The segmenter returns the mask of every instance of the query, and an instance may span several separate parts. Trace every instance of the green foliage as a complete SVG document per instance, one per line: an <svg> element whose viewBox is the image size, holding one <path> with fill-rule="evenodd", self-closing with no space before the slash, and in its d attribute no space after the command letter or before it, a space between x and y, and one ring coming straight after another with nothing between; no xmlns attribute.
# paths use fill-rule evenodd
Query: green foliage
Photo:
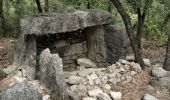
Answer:
<svg viewBox="0 0 170 100"><path fill-rule="evenodd" d="M163 3L164 2L157 1L155 0L151 6L151 9L149 13L149 16L147 16L147 20L145 24L145 35L147 39L152 40L159 41L161 45L162 44L165 44L167 40L167 36L166 32L161 32L161 27L163 22L168 10L170 10L169 7L170 6L167 6L168 1Z"/></svg>

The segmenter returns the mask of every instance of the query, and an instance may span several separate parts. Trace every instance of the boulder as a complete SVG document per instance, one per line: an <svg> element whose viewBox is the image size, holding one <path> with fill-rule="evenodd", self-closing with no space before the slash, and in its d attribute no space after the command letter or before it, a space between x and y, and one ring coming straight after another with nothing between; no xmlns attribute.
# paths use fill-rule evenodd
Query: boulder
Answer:
<svg viewBox="0 0 170 100"><path fill-rule="evenodd" d="M0 100L42 100L42 95L35 90L28 86L21 83L14 83L13 85L8 88L8 89L1 92L0 95Z"/></svg>
<svg viewBox="0 0 170 100"><path fill-rule="evenodd" d="M168 73L162 77L156 77L151 80L150 81L150 85L154 86L153 87L157 86L161 86L162 88L162 86L166 87L170 87L170 72L166 72Z"/></svg>
<svg viewBox="0 0 170 100"><path fill-rule="evenodd" d="M152 70L152 72L153 76L160 77L164 77L167 73L168 72L161 67L154 66Z"/></svg>
<svg viewBox="0 0 170 100"><path fill-rule="evenodd" d="M89 59L85 58L79 58L78 60L77 58L77 63L81 66L83 66L87 68L97 68L96 64Z"/></svg>
<svg viewBox="0 0 170 100"><path fill-rule="evenodd" d="M151 95L147 94L145 94L143 98L143 100L160 100L155 97Z"/></svg>

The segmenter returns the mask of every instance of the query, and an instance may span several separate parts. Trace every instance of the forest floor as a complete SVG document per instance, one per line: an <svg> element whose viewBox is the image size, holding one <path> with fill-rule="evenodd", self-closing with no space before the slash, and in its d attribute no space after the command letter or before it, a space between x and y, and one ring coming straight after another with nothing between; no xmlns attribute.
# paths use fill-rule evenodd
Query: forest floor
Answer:
<svg viewBox="0 0 170 100"><path fill-rule="evenodd" d="M170 94L168 89L163 87L154 87L154 88L149 85L149 82L151 78L151 71L153 66L157 63L163 63L165 55L166 50L165 47L154 46L152 43L152 41L148 41L144 40L142 41L143 45L143 49L142 50L143 54L142 54L144 58L147 58L151 60L152 66L148 67L139 74L136 75L134 79L135 81L130 82L126 84L121 84L121 83L117 85L112 87L112 89L116 90L121 92L123 96L123 100L141 100L141 99L145 93L146 95L146 93L154 96L161 100L170 100ZM10 38L0 38L0 48L3 47L7 48L11 48L14 46L15 40ZM5 62L3 59L3 64L0 60L0 65L3 66L7 66L12 63L10 59L5 59ZM8 56L11 54L5 54ZM6 53L10 53L12 52L8 52ZM5 57L8 58L10 57Z"/></svg>

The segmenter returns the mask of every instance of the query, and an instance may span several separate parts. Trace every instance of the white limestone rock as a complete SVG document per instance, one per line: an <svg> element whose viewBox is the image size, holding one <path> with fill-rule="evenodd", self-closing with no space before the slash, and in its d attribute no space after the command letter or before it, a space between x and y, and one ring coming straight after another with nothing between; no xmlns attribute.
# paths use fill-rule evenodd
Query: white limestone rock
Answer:
<svg viewBox="0 0 170 100"><path fill-rule="evenodd" d="M98 100L94 97L86 97L84 98L82 99L84 100Z"/></svg>
<svg viewBox="0 0 170 100"><path fill-rule="evenodd" d="M142 71L141 67L138 63L132 62L131 62L130 66L133 68L131 69L137 72L141 72Z"/></svg>
<svg viewBox="0 0 170 100"><path fill-rule="evenodd" d="M129 61L134 61L135 59L136 58L132 55L128 55L127 57L126 55L126 60Z"/></svg>
<svg viewBox="0 0 170 100"><path fill-rule="evenodd" d="M90 91L88 91L88 95L92 97L95 97L101 93L102 93L104 92L100 89L94 89Z"/></svg>
<svg viewBox="0 0 170 100"><path fill-rule="evenodd" d="M111 91L111 86L108 84L102 84L101 86L102 90L106 93L109 93L110 89Z"/></svg>
<svg viewBox="0 0 170 100"><path fill-rule="evenodd" d="M113 100L121 100L122 98L122 96L121 92L116 92L110 91L111 96Z"/></svg>
<svg viewBox="0 0 170 100"><path fill-rule="evenodd" d="M137 72L136 71L132 71L130 72L131 76L133 76L137 74Z"/></svg>
<svg viewBox="0 0 170 100"><path fill-rule="evenodd" d="M149 59L143 58L144 64L149 67L150 65L151 67L151 63Z"/></svg>
<svg viewBox="0 0 170 100"><path fill-rule="evenodd" d="M43 100L50 100L50 95L44 95L43 98Z"/></svg>
<svg viewBox="0 0 170 100"><path fill-rule="evenodd" d="M79 58L78 57L77 62L80 66L83 66L87 68L97 68L96 64L92 61L90 59L84 58Z"/></svg>
<svg viewBox="0 0 170 100"><path fill-rule="evenodd" d="M127 64L127 61L123 59L119 59L119 62L124 65Z"/></svg>
<svg viewBox="0 0 170 100"><path fill-rule="evenodd" d="M77 76L70 76L67 80L68 85L69 84L76 85L82 83L83 83L83 79L81 77Z"/></svg>
<svg viewBox="0 0 170 100"><path fill-rule="evenodd" d="M155 97L151 95L147 94L145 94L143 98L143 100L160 100Z"/></svg>
<svg viewBox="0 0 170 100"><path fill-rule="evenodd" d="M157 77L163 77L169 73L161 67L154 66L152 70L152 74Z"/></svg>
<svg viewBox="0 0 170 100"><path fill-rule="evenodd" d="M99 93L99 95L97 95L97 100L112 100L108 94L104 93Z"/></svg>

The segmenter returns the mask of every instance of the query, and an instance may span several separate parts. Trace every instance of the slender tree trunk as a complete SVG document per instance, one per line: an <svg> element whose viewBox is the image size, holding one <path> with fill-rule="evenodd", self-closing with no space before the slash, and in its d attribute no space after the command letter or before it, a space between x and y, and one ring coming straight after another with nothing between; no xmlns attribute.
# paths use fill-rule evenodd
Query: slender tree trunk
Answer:
<svg viewBox="0 0 170 100"><path fill-rule="evenodd" d="M90 0L87 0L87 9L90 9L91 7Z"/></svg>
<svg viewBox="0 0 170 100"><path fill-rule="evenodd" d="M48 12L49 10L49 1L47 0L45 0L45 12Z"/></svg>
<svg viewBox="0 0 170 100"><path fill-rule="evenodd" d="M166 53L164 64L163 68L168 71L170 71L170 34L168 34L168 40L167 44Z"/></svg>
<svg viewBox="0 0 170 100"><path fill-rule="evenodd" d="M122 18L125 24L126 30L131 44L133 51L135 55L135 58L136 62L140 64L143 69L144 69L144 63L142 58L140 49L139 49L137 44L135 42L135 36L133 32L132 24L129 16L124 9L120 1L118 0L112 0L110 1L114 4Z"/></svg>
<svg viewBox="0 0 170 100"><path fill-rule="evenodd" d="M36 0L37 7L39 12L42 13L42 8L41 7L40 0Z"/></svg>
<svg viewBox="0 0 170 100"><path fill-rule="evenodd" d="M5 21L3 9L3 0L0 0L0 28L1 32L0 30L0 35L5 36L5 27L6 29L5 25Z"/></svg>
<svg viewBox="0 0 170 100"><path fill-rule="evenodd" d="M138 22L137 31L136 40L136 44L137 44L139 49L141 49L141 40L143 32L144 27L145 13L141 14L141 11L138 7L137 11L138 15Z"/></svg>

